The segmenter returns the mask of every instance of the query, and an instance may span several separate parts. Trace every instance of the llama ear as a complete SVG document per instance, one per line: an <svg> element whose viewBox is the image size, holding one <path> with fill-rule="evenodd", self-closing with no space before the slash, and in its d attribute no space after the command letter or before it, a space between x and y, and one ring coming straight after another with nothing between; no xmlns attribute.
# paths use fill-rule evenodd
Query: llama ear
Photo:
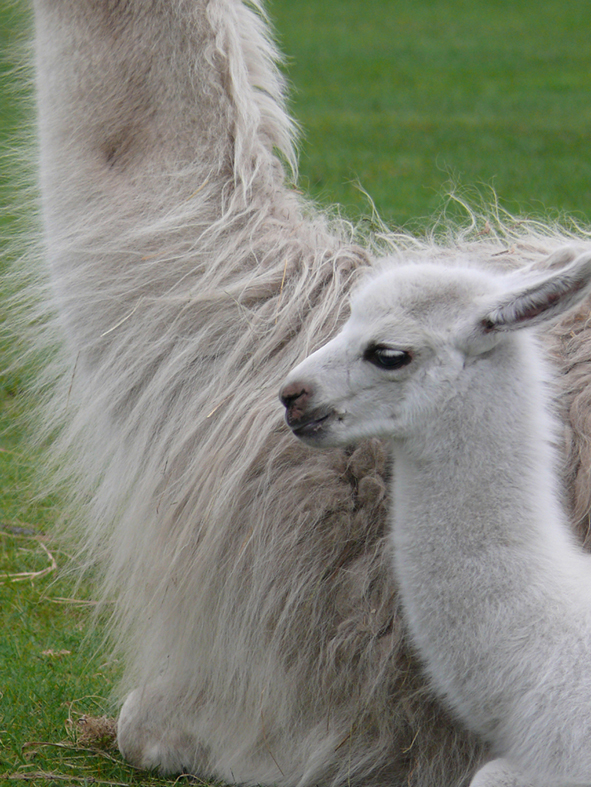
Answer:
<svg viewBox="0 0 591 787"><path fill-rule="evenodd" d="M545 322L551 322L578 305L591 293L591 252L585 252L568 265L534 281L529 278L519 287L514 286L498 298L494 304L489 303L484 314L480 318L479 326L481 334L489 334L533 326Z"/></svg>

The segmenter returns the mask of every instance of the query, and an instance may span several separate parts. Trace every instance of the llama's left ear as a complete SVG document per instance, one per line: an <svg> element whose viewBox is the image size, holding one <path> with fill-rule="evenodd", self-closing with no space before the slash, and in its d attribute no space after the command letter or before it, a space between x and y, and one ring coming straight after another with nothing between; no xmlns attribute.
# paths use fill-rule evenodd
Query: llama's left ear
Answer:
<svg viewBox="0 0 591 787"><path fill-rule="evenodd" d="M522 281L521 286L515 286L498 297L494 303L489 303L480 318L479 329L484 335L523 328L554 320L578 305L591 293L591 251L587 251L579 256L570 264L535 281Z"/></svg>

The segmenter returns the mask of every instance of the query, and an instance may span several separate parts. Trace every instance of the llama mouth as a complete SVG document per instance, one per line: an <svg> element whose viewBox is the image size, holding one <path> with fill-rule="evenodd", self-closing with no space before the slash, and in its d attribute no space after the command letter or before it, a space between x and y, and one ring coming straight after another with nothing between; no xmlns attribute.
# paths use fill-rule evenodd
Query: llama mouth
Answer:
<svg viewBox="0 0 591 787"><path fill-rule="evenodd" d="M330 411L321 415L316 415L311 417L303 423L297 424L289 424L295 436L301 439L312 438L319 436L325 426L333 417L335 415L334 411Z"/></svg>

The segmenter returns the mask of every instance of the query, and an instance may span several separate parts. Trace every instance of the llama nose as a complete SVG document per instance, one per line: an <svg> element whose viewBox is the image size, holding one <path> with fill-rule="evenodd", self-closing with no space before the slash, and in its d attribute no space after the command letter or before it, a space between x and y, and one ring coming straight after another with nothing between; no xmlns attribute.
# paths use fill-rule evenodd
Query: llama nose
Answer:
<svg viewBox="0 0 591 787"><path fill-rule="evenodd" d="M313 390L309 384L305 384L296 381L285 386L280 393L280 400L286 408L286 418L287 422L290 427L296 425L305 415L308 403L313 394Z"/></svg>

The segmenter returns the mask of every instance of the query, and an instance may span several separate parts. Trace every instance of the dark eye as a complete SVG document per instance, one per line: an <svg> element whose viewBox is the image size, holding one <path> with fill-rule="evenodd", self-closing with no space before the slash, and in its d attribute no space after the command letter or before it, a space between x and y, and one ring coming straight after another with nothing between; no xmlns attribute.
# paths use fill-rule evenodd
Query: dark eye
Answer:
<svg viewBox="0 0 591 787"><path fill-rule="evenodd" d="M379 368L389 370L393 370L401 368L411 363L412 359L412 354L407 351L393 348L382 345L370 345L366 350L364 354L364 359Z"/></svg>

